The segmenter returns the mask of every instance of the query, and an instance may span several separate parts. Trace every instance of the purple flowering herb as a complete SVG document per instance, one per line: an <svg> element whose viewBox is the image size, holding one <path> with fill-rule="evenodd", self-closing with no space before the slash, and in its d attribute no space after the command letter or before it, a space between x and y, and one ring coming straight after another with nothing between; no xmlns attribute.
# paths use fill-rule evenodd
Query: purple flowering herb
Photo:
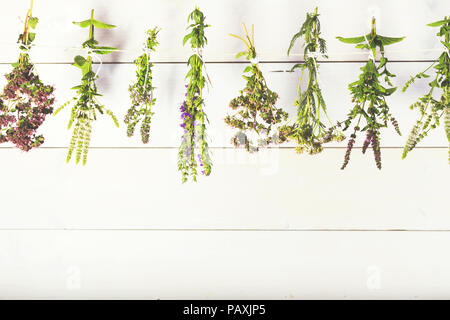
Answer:
<svg viewBox="0 0 450 320"><path fill-rule="evenodd" d="M197 178L197 166L202 167L201 173L207 176L211 173L211 163L206 135L206 129L207 117L204 111L205 106L202 94L206 84L206 80L203 74L203 70L204 64L201 50L205 45L207 41L204 34L204 29L210 26L205 24L205 15L197 7L189 16L188 21L193 21L189 28L192 31L183 39L183 45L189 41L192 49L197 52L188 59L188 65L190 69L187 76L189 83L185 85L186 91L185 96L185 100L180 108L182 122L180 125L184 130L178 156L178 168L182 175L182 179L183 183L187 181L190 176L194 182Z"/></svg>
<svg viewBox="0 0 450 320"><path fill-rule="evenodd" d="M236 147L244 146L248 152L258 151L260 146L265 146L276 141L272 137L278 133L270 134L274 129L283 122L287 120L288 114L281 108L277 108L278 94L270 90L267 85L262 72L257 63L252 63L257 56L254 42L253 27L251 37L248 33L244 24L246 39L235 35L231 35L245 42L247 50L238 54L238 56L245 55L248 61L252 62L251 65L246 67L244 71L247 80L246 87L240 91L240 95L232 100L229 105L232 110L235 111L233 115L227 115L224 120L227 125L237 130L232 139L232 143ZM260 138L258 141L251 141L248 134L252 132L257 134ZM245 141L245 143L240 142Z"/></svg>
<svg viewBox="0 0 450 320"><path fill-rule="evenodd" d="M18 43L22 51L19 56L18 62L13 64L13 69L9 74L5 75L7 82L0 97L0 143L9 142L13 143L16 147L24 151L29 151L33 148L41 146L44 142L44 137L36 133L45 120L47 115L53 113L53 106L55 99L53 94L54 90L52 86L44 84L36 73L28 53L36 36L29 29L35 29L39 19L32 16L33 3L31 3L31 7L28 12L25 21L24 33L19 36Z"/></svg>
<svg viewBox="0 0 450 320"><path fill-rule="evenodd" d="M361 69L362 72L358 80L349 85L354 105L353 109L349 112L347 118L344 122L345 126L344 131L348 129L354 120L356 120L355 132L349 142L349 146L353 145L356 135L356 131L360 131L359 126L361 122L365 122L361 131L366 131L366 139L364 142L362 151L365 153L370 144L374 151L374 156L378 170L381 169L381 156L379 139L380 133L380 129L388 127L388 123L390 120L399 135L400 131L397 122L393 122L389 107L387 103L386 98L394 93L396 89L389 79L396 76L387 70L388 60L385 56L385 46L403 41L404 37L400 38L384 37L376 33L376 22L374 17L372 20L372 29L370 33L361 37L347 38L338 37L338 39L345 43L355 44L357 48L370 50L371 57ZM344 169L348 164L351 148L347 148L342 169ZM378 63L374 60L378 49L381 55Z"/></svg>
<svg viewBox="0 0 450 320"><path fill-rule="evenodd" d="M147 31L147 37L145 45L145 51L135 62L137 70L136 73L136 81L129 87L129 91L132 105L129 109L124 119L124 122L127 126L127 136L132 137L135 131L135 127L141 122L141 130L140 130L142 142L146 145L149 141L150 137L150 127L153 114L152 109L156 102L156 98L154 96L154 88L152 85L152 69L154 65L150 61L150 52L154 52L158 44L156 39L159 32L158 27Z"/></svg>

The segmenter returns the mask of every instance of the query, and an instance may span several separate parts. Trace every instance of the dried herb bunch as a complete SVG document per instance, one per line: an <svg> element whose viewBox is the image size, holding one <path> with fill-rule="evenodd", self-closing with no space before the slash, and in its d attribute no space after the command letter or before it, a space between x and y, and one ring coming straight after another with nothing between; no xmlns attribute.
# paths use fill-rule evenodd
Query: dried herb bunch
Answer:
<svg viewBox="0 0 450 320"><path fill-rule="evenodd" d="M320 27L319 15L316 7L314 13L307 13L306 20L301 27L300 31L293 36L288 51L288 56L296 42L300 37L304 37L304 56L305 62L294 65L291 71L301 68L301 74L298 89L297 100L293 103L298 108L296 121L291 125L286 125L281 128L280 132L289 139L295 140L297 144L296 149L298 153L306 152L310 154L315 154L320 153L323 149L323 144L333 141L343 141L345 138L337 126L332 123L327 114L325 102L319 85L318 76L318 63L317 59L319 54L326 58L326 43L324 39L319 36L321 32ZM302 91L301 86L305 70L308 74L308 84L306 90ZM326 117L328 124L328 128L321 118L321 114Z"/></svg>
<svg viewBox="0 0 450 320"><path fill-rule="evenodd" d="M410 106L411 109L418 109L420 113L420 117L416 122L411 131L403 151L403 159L407 156L408 152L412 151L423 138L428 135L429 131L436 128L440 125L441 118L444 117L444 126L448 141L450 142L450 79L449 75L450 65L450 17L445 17L443 20L428 24L428 26L435 27L441 27L436 36L443 38L441 42L444 46L444 50L437 61L432 64L424 71L416 75L406 82L403 92L417 79L431 77L425 73L430 69L434 68L436 74L433 79L429 84L430 88L427 94L418 99L419 100ZM440 91L440 97L437 99L432 96L438 91ZM450 163L450 144L449 146L449 165Z"/></svg>
<svg viewBox="0 0 450 320"><path fill-rule="evenodd" d="M153 63L150 62L150 53L155 51L158 44L156 39L159 29L155 28L147 31L147 38L144 49L144 53L134 62L137 68L136 73L136 82L129 87L130 96L132 104L125 117L124 122L127 126L127 137L133 137L135 130L135 128L139 122L142 122L140 130L142 142L146 145L149 141L151 120L153 115L152 108L156 101L154 97L154 88L152 84L152 73Z"/></svg>
<svg viewBox="0 0 450 320"><path fill-rule="evenodd" d="M182 124L180 125L184 130L181 143L179 150L178 165L178 169L181 171L183 183L187 181L189 176L195 181L197 181L197 167L201 166L201 173L206 176L209 176L211 172L211 160L208 145L206 131L206 126L208 119L204 109L205 105L203 97L203 90L207 82L204 73L204 63L202 54L202 50L207 43L207 39L205 36L205 29L210 26L205 23L205 16L197 7L188 15L188 23L192 22L188 27L190 33L185 36L183 40L183 45L189 42L194 52L191 56L188 61L189 70L186 76L189 81L186 88L185 100L180 107Z"/></svg>
<svg viewBox="0 0 450 320"><path fill-rule="evenodd" d="M95 28L106 29L111 29L116 27L114 25L106 24L94 19L94 10L92 10L90 19L80 22L72 22L83 28L89 28L89 39L83 43L82 47L87 50L87 58L79 55L74 58L74 66L80 68L82 73L81 84L72 88L77 93L74 97L59 108L55 113L56 114L67 106L72 104L71 115L67 129L71 129L74 123L73 130L67 156L67 163L71 160L74 150L77 165L83 157L83 166L87 161L87 157L91 138L92 126L93 121L97 120L97 113L103 114L105 113L111 117L117 127L120 127L117 119L113 113L98 101L99 95L96 83L98 76L93 70L93 60L94 56L108 54L116 50L115 48L102 46L98 46L98 42L94 36Z"/></svg>
<svg viewBox="0 0 450 320"><path fill-rule="evenodd" d="M241 40L245 43L247 50L241 52L236 55L237 58L244 56L252 64L245 68L243 78L247 81L246 86L240 93L238 97L231 100L229 107L237 112L232 115L227 115L224 122L233 128L238 129L238 132L233 136L232 141L235 147L244 146L248 152L254 152L258 151L260 147L266 146L272 143L278 143L286 141L279 134L277 125L288 119L288 113L275 106L278 99L278 94L270 90L262 73L258 64L254 38L254 28L252 24L251 36L250 36L244 23L245 39L239 36L231 34L231 36L235 37ZM252 139L249 135L255 134L258 138Z"/></svg>
<svg viewBox="0 0 450 320"><path fill-rule="evenodd" d="M5 75L7 83L1 95L0 106L0 143L11 142L24 151L28 151L33 148L38 147L44 143L44 137L36 132L44 122L47 115L53 112L53 105L55 100L53 95L54 89L52 86L44 84L35 71L34 66L29 56L29 51L33 44L36 34L30 30L35 29L38 22L38 18L32 16L33 2L31 0L31 6L25 18L24 32L19 36L18 41L19 47L21 51L18 61L12 65L13 69L9 74Z"/></svg>
<svg viewBox="0 0 450 320"><path fill-rule="evenodd" d="M366 138L363 144L362 152L365 153L369 146L372 148L377 168L381 170L380 129L387 127L390 121L398 134L401 135L397 121L391 114L385 98L394 93L396 89L389 79L396 76L387 70L387 64L388 60L385 56L384 47L402 41L405 37L397 38L387 37L381 36L376 33L376 22L374 17L372 20L372 29L370 33L363 36L352 38L348 38L336 37L344 43L357 44L355 48L366 49L370 50L371 57L362 69L362 73L358 80L348 85L352 95L352 101L355 105L344 122L344 131L349 128L353 120L357 120L354 130L349 139L344 161L341 169L345 168L349 162L352 149L355 143L357 131L366 132ZM378 47L382 56L377 66L374 58ZM389 88L382 86L382 79L389 87ZM366 124L361 124L362 120Z"/></svg>

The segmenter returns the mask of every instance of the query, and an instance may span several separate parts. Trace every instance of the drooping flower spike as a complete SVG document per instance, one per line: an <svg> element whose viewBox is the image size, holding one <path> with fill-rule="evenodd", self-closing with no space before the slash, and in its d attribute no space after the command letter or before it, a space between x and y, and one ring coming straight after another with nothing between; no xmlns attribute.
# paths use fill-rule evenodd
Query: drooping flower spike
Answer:
<svg viewBox="0 0 450 320"><path fill-rule="evenodd" d="M185 99L179 108L181 113L181 118L182 122L180 126L184 129L178 155L178 168L182 175L182 183L186 182L190 176L193 181L197 181L197 167L201 166L201 175L210 176L212 166L206 132L206 127L208 119L204 109L205 105L203 97L203 90L207 83L207 76L205 71L202 50L207 43L207 39L205 36L205 29L210 26L205 23L205 15L196 7L194 11L188 16L188 23L193 22L188 28L192 31L183 38L183 45L189 41L193 52L188 61L189 70L186 77L189 81L186 87Z"/></svg>
<svg viewBox="0 0 450 320"><path fill-rule="evenodd" d="M355 105L353 109L349 112L347 118L344 122L344 132L348 129L354 120L358 120L349 139L343 165L340 169L345 169L349 162L351 153L354 146L357 132L366 132L366 139L363 146L363 153L365 153L369 145L372 147L377 168L381 170L380 129L388 127L389 122L393 125L397 133L401 134L396 120L391 114L386 98L395 92L396 89L389 79L396 76L387 70L387 64L388 60L385 56L384 47L402 41L404 37L398 38L386 37L376 34L376 22L374 17L372 20L372 29L370 33L359 37L349 38L336 37L342 42L352 44L356 44L356 48L367 49L370 53L370 57L367 63L361 68L362 72L358 80L348 85L352 96L352 101ZM381 56L378 66L375 60L377 49L378 48ZM391 88L387 88L382 85L383 80Z"/></svg>
<svg viewBox="0 0 450 320"><path fill-rule="evenodd" d="M432 68L436 71L433 79L429 84L430 90L416 102L409 107L412 109L418 109L420 113L420 117L416 122L411 131L404 148L402 158L406 158L407 154L414 149L419 142L428 134L430 130L437 128L440 124L443 117L444 119L444 128L449 145L448 156L448 161L450 165L450 52L450 17L445 17L443 20L428 24L428 26L435 27L440 27L437 37L442 38L443 50L438 60L431 65L424 71L410 78L403 88L403 92L418 79L431 77L426 72ZM439 92L440 98L435 98L437 92Z"/></svg>
<svg viewBox="0 0 450 320"><path fill-rule="evenodd" d="M74 58L74 65L80 69L82 73L81 84L72 88L76 93L74 97L59 108L55 113L55 115L67 106L72 104L71 116L69 121L68 128L71 129L73 124L72 136L68 150L67 159L68 163L71 159L75 151L75 160L77 165L82 160L83 165L86 165L91 136L93 122L97 120L97 114L106 114L111 117L117 127L120 127L117 119L111 110L107 109L98 99L101 95L98 91L96 81L99 75L93 71L93 59L98 55L103 55L112 53L116 48L100 46L94 36L95 28L106 29L111 29L116 27L113 25L107 24L94 19L94 10L92 10L90 19L80 22L73 23L83 28L89 28L89 39L83 43L82 47L87 50L87 58L79 55Z"/></svg>
<svg viewBox="0 0 450 320"><path fill-rule="evenodd" d="M132 137L139 122L141 122L141 126L140 130L142 142L146 145L149 141L150 135L150 126L153 114L152 106L154 106L156 101L154 94L154 88L152 84L152 72L153 64L150 60L150 53L155 51L158 44L156 38L159 31L158 27L147 31L147 37L144 50L145 52L134 62L137 68L136 73L136 81L129 87L129 91L132 104L125 117L124 121L127 126L127 136Z"/></svg>

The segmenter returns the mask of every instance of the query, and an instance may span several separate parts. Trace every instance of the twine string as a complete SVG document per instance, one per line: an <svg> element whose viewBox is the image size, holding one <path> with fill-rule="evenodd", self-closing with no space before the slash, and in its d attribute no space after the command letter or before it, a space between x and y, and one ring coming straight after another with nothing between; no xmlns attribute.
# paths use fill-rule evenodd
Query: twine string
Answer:
<svg viewBox="0 0 450 320"><path fill-rule="evenodd" d="M322 83L319 75L319 71L318 68L316 59L317 60L321 55L323 58L323 54L319 52L315 51L311 52L308 55L312 58L315 71L316 75L316 78L319 86L322 87Z"/></svg>
<svg viewBox="0 0 450 320"><path fill-rule="evenodd" d="M370 47L370 44L365 34L364 37L364 38L368 47L369 50L368 59L372 59L375 62L376 61L375 56L373 51Z"/></svg>
<svg viewBox="0 0 450 320"><path fill-rule="evenodd" d="M99 66L95 74L95 78L97 78L102 68L103 62L99 54L98 54L90 48L78 48L78 50L89 56L90 56L94 59L95 59L99 62Z"/></svg>
<svg viewBox="0 0 450 320"><path fill-rule="evenodd" d="M193 53L199 57L199 58L202 62L203 67L207 80L207 81L212 88L212 83L208 73L207 70L206 64L204 60L203 61L202 49L200 48L193 48Z"/></svg>

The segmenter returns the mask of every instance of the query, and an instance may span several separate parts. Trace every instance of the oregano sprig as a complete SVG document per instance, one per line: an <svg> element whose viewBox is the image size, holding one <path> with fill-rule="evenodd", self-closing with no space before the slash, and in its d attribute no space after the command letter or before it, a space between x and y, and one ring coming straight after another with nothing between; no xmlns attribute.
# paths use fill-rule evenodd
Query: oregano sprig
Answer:
<svg viewBox="0 0 450 320"><path fill-rule="evenodd" d="M388 127L389 122L393 125L397 133L401 135L397 121L391 114L386 98L394 93L396 90L390 79L396 76L387 70L387 64L388 60L385 56L384 47L402 41L405 37L397 38L380 36L376 32L376 22L374 17L372 20L372 29L370 33L359 37L349 38L337 37L341 42L352 44L356 44L356 48L365 49L370 51L371 57L365 65L361 68L362 72L358 80L350 84L349 87L354 105L353 109L349 112L347 118L344 122L344 131L348 129L354 120L357 122L353 129L354 131L350 136L348 143L344 161L341 169L345 169L349 162L352 149L355 143L356 136L357 132L366 132L366 138L363 145L362 152L365 153L369 146L372 148L377 168L381 170L380 129ZM375 60L377 50L378 48L381 56L378 66ZM383 80L390 88L382 86Z"/></svg>
<svg viewBox="0 0 450 320"><path fill-rule="evenodd" d="M420 117L416 122L412 129L405 146L403 150L402 158L404 159L410 151L412 151L423 138L428 135L429 131L436 128L440 125L442 117L444 117L444 128L449 144L449 151L448 160L450 165L450 70L450 17L446 17L442 20L427 25L433 27L440 27L437 36L443 39L441 41L444 47L444 49L438 60L432 64L424 71L419 73L406 82L403 88L403 92L418 79L427 78L431 77L426 72L432 68L434 69L435 75L433 79L429 84L430 89L426 94L418 99L415 103L410 106L410 109L419 109ZM439 98L435 98L437 92L441 92Z"/></svg>
<svg viewBox="0 0 450 320"><path fill-rule="evenodd" d="M18 61L12 65L13 69L10 73L5 75L7 83L0 97L0 143L11 142L18 148L24 151L29 151L33 148L41 146L44 142L44 137L36 132L45 120L47 115L53 113L53 105L55 100L53 94L54 90L53 86L45 85L40 79L29 56L29 52L33 44L36 34L31 30L35 29L38 22L38 18L32 16L33 4L31 0L31 4L26 16L24 26L24 31L19 37L17 42L21 51Z"/></svg>
<svg viewBox="0 0 450 320"><path fill-rule="evenodd" d="M284 142L286 139L278 133L279 126L283 121L287 120L288 114L283 109L275 107L278 99L278 94L269 89L258 62L254 38L254 26L252 25L251 37L244 23L245 39L237 35L231 34L231 36L242 40L248 49L237 54L236 58L244 56L251 64L245 68L243 77L247 82L245 88L240 91L240 95L232 100L229 105L232 110L237 111L232 115L227 115L224 122L230 126L238 130L232 139L232 143L237 147L244 146L248 152L256 152L261 147L274 143ZM252 139L252 134L257 136Z"/></svg>
<svg viewBox="0 0 450 320"><path fill-rule="evenodd" d="M152 82L152 73L153 63L150 62L150 52L154 52L158 44L157 40L156 40L159 29L155 28L147 31L147 38L144 49L145 52L135 60L136 69L136 81L129 87L129 91L132 104L125 117L124 122L127 126L127 137L133 137L135 130L135 128L139 122L142 122L140 130L142 142L146 145L149 141L151 120L154 113L151 106L155 105L156 99L154 96L154 89Z"/></svg>
<svg viewBox="0 0 450 320"><path fill-rule="evenodd" d="M116 48L103 46L99 46L97 41L94 36L95 28L104 29L111 29L116 27L113 25L107 24L94 19L94 10L92 10L90 19L80 22L72 22L82 28L89 28L89 39L83 43L82 48L87 49L87 56L85 57L78 55L74 58L74 66L78 67L82 73L81 84L72 88L77 93L74 97L59 108L55 113L56 114L67 106L72 104L71 115L67 129L71 129L73 124L72 138L69 145L67 157L67 162L70 161L74 152L77 165L83 157L83 165L87 163L87 158L91 137L93 123L97 118L97 113L109 115L112 119L117 127L120 127L117 119L111 110L107 109L98 99L101 95L98 91L96 83L98 76L93 70L93 62L94 56L109 54L116 50Z"/></svg>
<svg viewBox="0 0 450 320"><path fill-rule="evenodd" d="M190 177L197 182L197 169L199 165L202 168L201 173L206 176L210 175L212 166L207 139L206 130L206 126L208 119L204 110L205 104L203 97L203 90L207 83L204 73L204 64L202 50L208 42L205 36L205 29L210 26L205 23L205 16L197 7L188 16L188 23L192 22L187 28L191 31L183 38L183 45L189 42L194 53L190 57L188 61L189 70L185 78L189 80L186 89L185 100L180 107L183 132L181 143L178 156L178 168L182 175L183 184Z"/></svg>
<svg viewBox="0 0 450 320"><path fill-rule="evenodd" d="M323 144L333 141L342 141L345 137L336 125L332 123L327 114L326 106L319 83L318 76L318 70L319 64L317 59L319 54L326 58L326 41L320 36L321 32L318 8L316 7L314 13L307 13L306 19L299 31L292 38L288 51L289 55L299 37L304 37L304 63L295 64L291 70L291 72L297 69L301 69L301 74L298 89L297 99L294 103L297 108L297 117L293 125L284 125L280 130L284 136L295 141L297 145L296 149L298 153L306 152L310 154L315 154L320 153L323 149ZM308 84L306 90L302 90L301 86L305 70L308 75ZM321 114L326 117L328 123L328 127L321 118Z"/></svg>

